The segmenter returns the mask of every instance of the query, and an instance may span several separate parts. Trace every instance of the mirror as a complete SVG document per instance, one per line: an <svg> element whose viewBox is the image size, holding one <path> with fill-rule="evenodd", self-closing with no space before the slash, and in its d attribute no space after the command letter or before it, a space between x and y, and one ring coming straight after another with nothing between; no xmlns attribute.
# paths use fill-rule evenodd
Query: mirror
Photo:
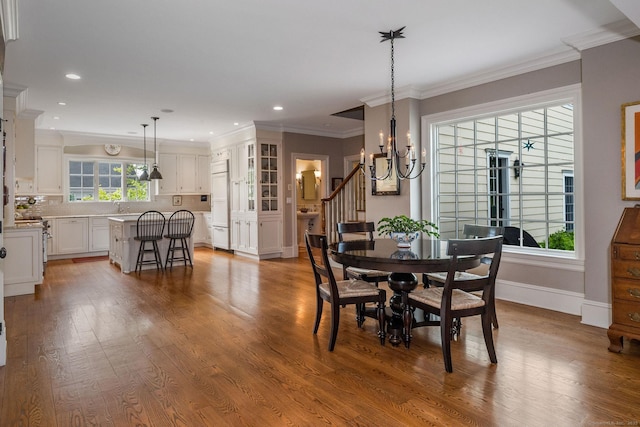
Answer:
<svg viewBox="0 0 640 427"><path fill-rule="evenodd" d="M302 198L305 200L317 200L316 189L316 180L315 175L313 170L308 170L306 171L302 171Z"/></svg>

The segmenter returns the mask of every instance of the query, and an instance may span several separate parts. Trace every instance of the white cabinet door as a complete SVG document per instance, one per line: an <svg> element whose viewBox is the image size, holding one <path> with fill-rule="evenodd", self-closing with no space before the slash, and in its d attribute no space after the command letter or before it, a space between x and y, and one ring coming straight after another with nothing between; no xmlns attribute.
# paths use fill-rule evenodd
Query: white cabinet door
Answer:
<svg viewBox="0 0 640 427"><path fill-rule="evenodd" d="M109 228L109 238L110 242L109 247L109 257L111 263L116 263L122 267L123 259L124 242L123 237L123 224L115 221L110 221Z"/></svg>
<svg viewBox="0 0 640 427"><path fill-rule="evenodd" d="M180 194L191 193L196 193L197 183L196 177L197 173L197 162L196 155L182 154L177 157L178 163L177 167L178 187L178 191Z"/></svg>
<svg viewBox="0 0 640 427"><path fill-rule="evenodd" d="M282 252L282 237L283 233L282 220L279 216L274 218L261 218L259 221L259 254Z"/></svg>
<svg viewBox="0 0 640 427"><path fill-rule="evenodd" d="M158 168L163 178L157 181L157 194L175 194L178 192L177 171L177 155L169 153L160 153L158 156Z"/></svg>
<svg viewBox="0 0 640 427"><path fill-rule="evenodd" d="M63 194L62 175L62 148L55 146L38 146L36 149L36 192L41 195L54 194Z"/></svg>
<svg viewBox="0 0 640 427"><path fill-rule="evenodd" d="M201 194L206 194L211 191L210 184L210 166L211 160L210 156L198 155L197 158L197 186L196 190Z"/></svg>
<svg viewBox="0 0 640 427"><path fill-rule="evenodd" d="M42 282L43 270L42 229L6 229L4 235L4 244L7 250L7 254L4 263L4 284L8 285L20 283L30 283L34 284Z"/></svg>
<svg viewBox="0 0 640 427"><path fill-rule="evenodd" d="M107 251L109 248L109 220L105 217L103 218L89 218L89 251L93 252L102 251Z"/></svg>
<svg viewBox="0 0 640 427"><path fill-rule="evenodd" d="M56 219L56 230L57 254L84 253L88 252L88 218L84 217L85 218L60 218Z"/></svg>
<svg viewBox="0 0 640 427"><path fill-rule="evenodd" d="M204 218L202 213L194 213L195 220L193 229L192 233L192 237L194 244L202 245L207 243L208 229L205 223Z"/></svg>

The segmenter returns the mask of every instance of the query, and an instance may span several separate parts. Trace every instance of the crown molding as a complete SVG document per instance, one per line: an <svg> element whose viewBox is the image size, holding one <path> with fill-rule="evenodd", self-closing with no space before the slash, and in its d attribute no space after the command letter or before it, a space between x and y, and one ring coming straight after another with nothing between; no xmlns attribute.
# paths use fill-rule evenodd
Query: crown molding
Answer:
<svg viewBox="0 0 640 427"><path fill-rule="evenodd" d="M600 28L569 37L562 40L565 44L575 49L580 52L584 50L602 45L611 43L628 38L640 35L640 29L634 23L627 19L625 19L604 26Z"/></svg>
<svg viewBox="0 0 640 427"><path fill-rule="evenodd" d="M581 58L580 54L573 49L565 48L557 52L511 65L504 67L498 67L474 74L458 80L445 82L431 87L422 91L417 99L424 99L480 85L550 67L577 60Z"/></svg>
<svg viewBox="0 0 640 427"><path fill-rule="evenodd" d="M44 113L44 111L40 110L25 109L21 111L15 116L19 119L30 119L34 120L38 118L40 115Z"/></svg>
<svg viewBox="0 0 640 427"><path fill-rule="evenodd" d="M130 136L107 134L60 130L37 129L36 131L41 134L58 135L62 137L64 141L64 145L87 145L87 140L96 144L115 143L123 145L133 145L142 144L143 136ZM176 146L196 148L202 148L209 147L209 142L187 141L182 141L156 138L157 145L170 146ZM147 144L149 144L149 137L147 137ZM150 143L153 144L153 139Z"/></svg>
<svg viewBox="0 0 640 427"><path fill-rule="evenodd" d="M360 101L365 103L368 107L374 107L390 103L391 101L391 95L389 91L385 91L360 99ZM404 86L395 90L395 99L399 100L407 98L415 98L420 99L421 91L417 88L413 86L409 85L410 86Z"/></svg>
<svg viewBox="0 0 640 427"><path fill-rule="evenodd" d="M298 126L275 125L271 123L255 121L256 129L269 131L293 133L341 139L362 135L364 134L364 124L355 128L345 131L335 131L325 128L306 127Z"/></svg>
<svg viewBox="0 0 640 427"><path fill-rule="evenodd" d="M421 100L488 83L499 80L581 59L580 52L586 49L640 35L640 29L628 19L623 19L600 28L563 39L562 42L568 47L562 48L542 56L506 66L496 67L472 74L460 79L445 81L420 90L410 86L396 92L396 101L409 97ZM382 105L391 102L390 92L381 92L359 100L371 107Z"/></svg>
<svg viewBox="0 0 640 427"><path fill-rule="evenodd" d="M17 40L19 37L18 3L18 0L1 0L0 15L5 43L10 41Z"/></svg>

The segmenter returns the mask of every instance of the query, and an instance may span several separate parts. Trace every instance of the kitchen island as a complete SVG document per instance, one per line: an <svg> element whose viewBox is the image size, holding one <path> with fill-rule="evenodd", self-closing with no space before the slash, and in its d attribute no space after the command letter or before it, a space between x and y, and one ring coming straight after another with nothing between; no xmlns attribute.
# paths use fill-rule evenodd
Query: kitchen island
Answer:
<svg viewBox="0 0 640 427"><path fill-rule="evenodd" d="M140 242L135 240L137 223L137 220L140 214L133 214L131 215L122 215L109 217L109 262L119 266L122 272L127 274L135 270ZM164 238L158 242L158 245L163 265L165 264L170 239ZM193 255L193 238L188 239L189 252ZM155 265L148 264L141 267L144 269L156 269ZM166 219L165 228L165 235L168 221L171 213L165 215Z"/></svg>

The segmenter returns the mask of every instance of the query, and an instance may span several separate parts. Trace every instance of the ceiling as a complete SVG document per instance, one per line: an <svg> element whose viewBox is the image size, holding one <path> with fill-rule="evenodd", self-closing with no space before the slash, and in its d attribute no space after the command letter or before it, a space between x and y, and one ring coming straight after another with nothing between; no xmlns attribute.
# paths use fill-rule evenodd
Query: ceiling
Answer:
<svg viewBox="0 0 640 427"><path fill-rule="evenodd" d="M408 95L423 98L526 71L579 58L580 45L588 47L637 34L640 7L631 0L493 0L486 2L463 0L401 0L396 2L364 0L327 0L312 2L296 0L207 0L119 0L103 1L71 0L18 1L18 39L7 43L4 76L5 89L16 91L27 88L27 109L42 111L36 122L36 128L131 137L142 135L141 123L153 123L149 116L158 116L158 138L203 143L255 122L260 126L294 132L346 137L363 133L363 121L331 115L367 103L373 106L387 101L390 84L390 42L380 43L379 31L392 31L406 25L405 38L395 41L395 82L398 99ZM83 77L75 82L64 77L70 71ZM278 104L283 111L272 110Z"/></svg>

